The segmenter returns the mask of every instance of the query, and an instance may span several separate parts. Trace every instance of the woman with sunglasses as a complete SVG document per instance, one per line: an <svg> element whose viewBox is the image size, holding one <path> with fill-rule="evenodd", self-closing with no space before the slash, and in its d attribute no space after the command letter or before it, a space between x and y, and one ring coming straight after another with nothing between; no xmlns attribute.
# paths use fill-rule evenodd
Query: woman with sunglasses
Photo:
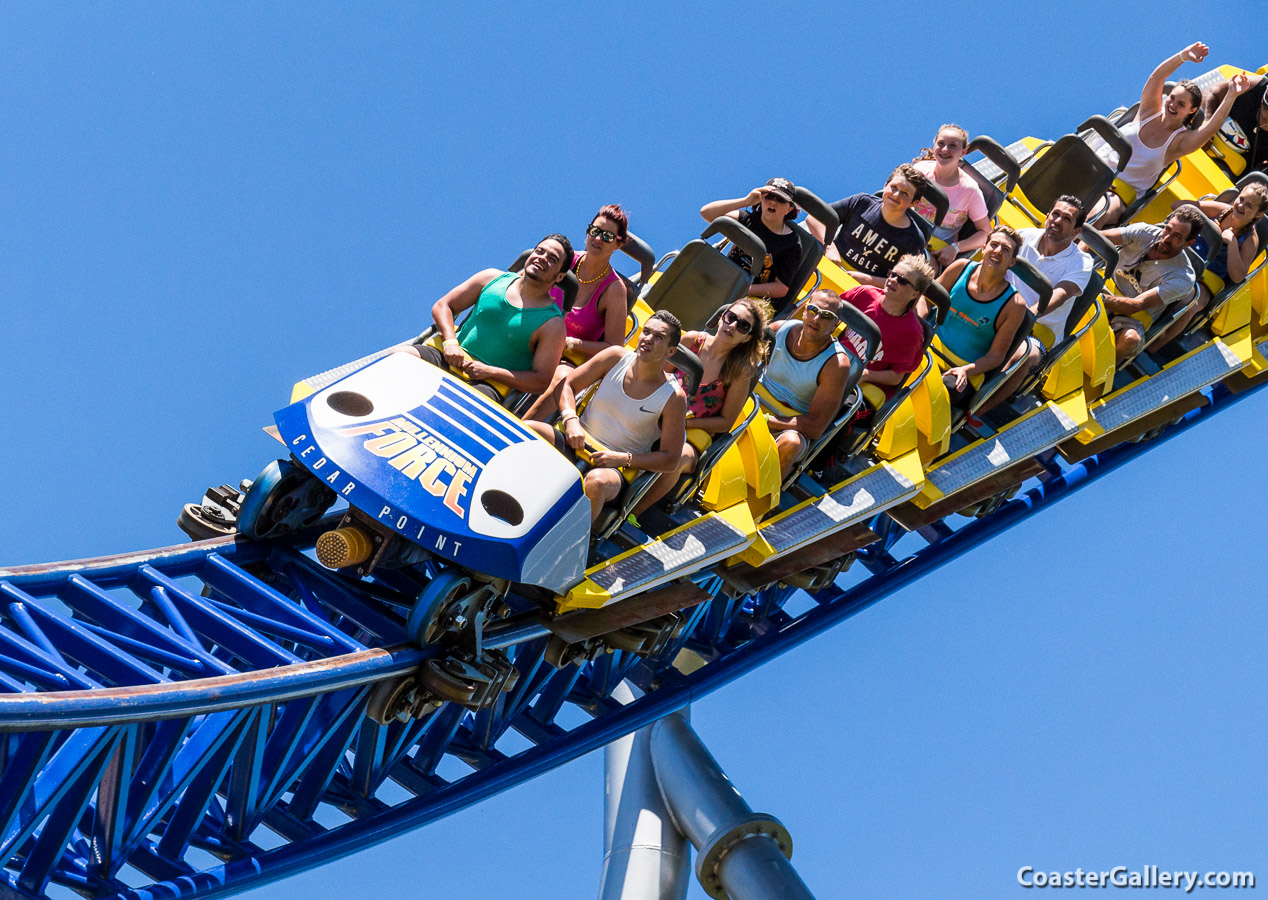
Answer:
<svg viewBox="0 0 1268 900"><path fill-rule="evenodd" d="M580 286L572 308L565 315L567 334L566 351L583 359L589 358L606 347L624 344L627 313L627 297L624 283L611 265L612 255L625 244L628 231L628 216L619 205L610 204L601 208L586 229L585 251L578 255L573 268ZM562 295L558 300L562 308Z"/></svg>
<svg viewBox="0 0 1268 900"><path fill-rule="evenodd" d="M714 333L693 331L683 334L682 346L693 351L701 360L703 369L700 385L688 401L687 437L682 449L680 465L676 471L661 475L634 509L635 517L664 497L675 485L680 477L694 470L700 454L710 443L713 435L729 432L738 418L750 393L765 350L765 333L771 319L771 309L764 300L744 296L721 313Z"/></svg>
<svg viewBox="0 0 1268 900"><path fill-rule="evenodd" d="M1221 231L1221 245L1215 258L1206 270L1223 281L1225 285L1239 284L1247 278L1253 262L1262 249L1256 225L1268 210L1268 187L1261 183L1252 182L1241 189L1229 204L1210 196L1197 202L1197 207L1212 220ZM1199 278L1197 296L1158 341L1161 346L1183 333L1194 316L1206 308L1213 298L1212 290ZM1199 236L1192 249L1204 260L1209 251L1204 239ZM1190 201L1180 200L1173 204L1173 210L1190 204Z"/></svg>
<svg viewBox="0 0 1268 900"><path fill-rule="evenodd" d="M601 208L586 229L585 251L577 255L573 268L580 285L572 308L565 313L566 338L564 355L549 386L524 415L530 418L541 418L555 412L554 392L557 386L573 367L608 347L624 345L628 310L628 298L625 284L611 264L612 255L626 243L628 232L628 216L619 205L609 204ZM553 296L562 310L562 291L555 291Z"/></svg>

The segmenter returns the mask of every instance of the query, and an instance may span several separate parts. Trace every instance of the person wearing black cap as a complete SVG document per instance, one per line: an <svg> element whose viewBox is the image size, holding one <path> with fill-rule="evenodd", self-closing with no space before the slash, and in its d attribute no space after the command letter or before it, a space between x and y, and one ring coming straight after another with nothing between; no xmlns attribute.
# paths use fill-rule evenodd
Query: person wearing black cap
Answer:
<svg viewBox="0 0 1268 900"><path fill-rule="evenodd" d="M749 295L776 301L788 295L797 268L801 261L801 246L796 235L787 223L797 215L799 210L794 201L795 186L787 179L776 177L741 198L714 201L701 208L700 215L709 222L724 214L737 219L757 236L767 248L766 259L755 275ZM729 256L745 266L749 258L736 247Z"/></svg>

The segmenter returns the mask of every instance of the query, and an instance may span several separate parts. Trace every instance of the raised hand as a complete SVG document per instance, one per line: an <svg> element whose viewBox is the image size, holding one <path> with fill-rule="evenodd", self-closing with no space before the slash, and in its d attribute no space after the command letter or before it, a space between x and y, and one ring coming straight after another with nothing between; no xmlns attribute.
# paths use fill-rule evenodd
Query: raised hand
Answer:
<svg viewBox="0 0 1268 900"><path fill-rule="evenodd" d="M1208 46L1201 42L1195 42L1183 50L1180 55L1183 61L1199 63L1205 59L1209 52Z"/></svg>

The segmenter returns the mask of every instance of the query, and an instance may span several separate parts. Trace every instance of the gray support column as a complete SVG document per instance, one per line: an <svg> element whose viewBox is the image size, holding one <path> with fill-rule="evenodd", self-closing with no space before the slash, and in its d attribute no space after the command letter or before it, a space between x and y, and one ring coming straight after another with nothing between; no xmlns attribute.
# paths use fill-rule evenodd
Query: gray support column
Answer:
<svg viewBox="0 0 1268 900"><path fill-rule="evenodd" d="M718 900L814 900L813 895L791 866L792 840L787 830L775 817L753 813L686 720L678 714L672 714L651 725L651 747L656 779L674 822L697 850L696 874L708 895Z"/></svg>
<svg viewBox="0 0 1268 900"><path fill-rule="evenodd" d="M601 900L685 900L690 880L690 850L684 838L672 823L654 776L650 749L651 725L605 747L605 854L599 896ZM621 703L631 702L635 698L627 684L622 683L612 695Z"/></svg>

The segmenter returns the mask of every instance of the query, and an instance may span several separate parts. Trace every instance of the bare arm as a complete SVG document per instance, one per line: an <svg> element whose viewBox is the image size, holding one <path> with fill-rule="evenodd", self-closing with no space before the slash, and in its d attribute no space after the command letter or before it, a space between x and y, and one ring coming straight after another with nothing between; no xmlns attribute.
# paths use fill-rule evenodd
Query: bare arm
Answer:
<svg viewBox="0 0 1268 900"><path fill-rule="evenodd" d="M540 393L548 389L553 373L559 364L565 344L566 332L562 317L553 317L537 328L532 337L533 358L531 370L513 371L472 360L466 360L461 367L464 373L474 380L493 380L507 385L514 389L528 393Z"/></svg>
<svg viewBox="0 0 1268 900"><path fill-rule="evenodd" d="M1142 91L1140 108L1136 118L1142 122L1160 110L1163 103L1163 92L1166 80L1173 73L1186 61L1201 62L1210 50L1202 42L1195 42L1176 54L1168 58L1158 65L1148 78Z"/></svg>
<svg viewBox="0 0 1268 900"><path fill-rule="evenodd" d="M1078 296L1083 292L1075 282L1063 281L1054 286L1045 314L1051 313L1059 309L1073 298Z"/></svg>
<svg viewBox="0 0 1268 900"><path fill-rule="evenodd" d="M1171 145L1167 155L1168 164L1186 155L1207 143L1222 126L1234 102L1248 87L1247 79L1240 75L1231 80L1220 103L1215 110L1204 122L1200 128L1192 132L1183 132Z"/></svg>
<svg viewBox="0 0 1268 900"><path fill-rule="evenodd" d="M977 250L983 247L988 239L991 225L989 218L984 217L973 221L976 231L962 241L952 241L945 247L937 252L936 257L940 265L948 265L962 253Z"/></svg>
<svg viewBox="0 0 1268 900"><path fill-rule="evenodd" d="M1104 295L1104 302L1107 309L1111 314L1128 315L1162 305L1162 299L1156 288L1144 292L1133 298L1109 295Z"/></svg>
<svg viewBox="0 0 1268 900"><path fill-rule="evenodd" d="M735 215L738 210L755 205L761 201L760 189L753 189L745 197L725 200L719 200L704 204L699 213L706 222L711 222L718 217L724 215Z"/></svg>
<svg viewBox="0 0 1268 900"><path fill-rule="evenodd" d="M970 375L986 373L1002 365L1007 358L1008 351L1024 318L1026 307L1020 296L1015 294L1002 313L995 336L987 353L969 365Z"/></svg>
<svg viewBox="0 0 1268 900"><path fill-rule="evenodd" d="M499 269L487 269L477 273L449 291L434 303L431 312L434 325L444 340L452 340L456 338L454 319L457 314L475 304L481 291L495 278L503 273Z"/></svg>
<svg viewBox="0 0 1268 900"><path fill-rule="evenodd" d="M877 370L865 369L860 379L860 382L889 386L897 386L903 381L908 373L905 373L894 370Z"/></svg>
<svg viewBox="0 0 1268 900"><path fill-rule="evenodd" d="M815 393L807 413L787 418L776 416L768 416L768 423L773 431L795 430L810 440L817 439L829 425L841 406L848 367L841 353L835 355L825 363L820 372Z"/></svg>
<svg viewBox="0 0 1268 900"><path fill-rule="evenodd" d="M748 296L772 299L780 299L787 295L789 289L787 285L775 278L768 282L759 284L754 284L750 286L747 292Z"/></svg>

